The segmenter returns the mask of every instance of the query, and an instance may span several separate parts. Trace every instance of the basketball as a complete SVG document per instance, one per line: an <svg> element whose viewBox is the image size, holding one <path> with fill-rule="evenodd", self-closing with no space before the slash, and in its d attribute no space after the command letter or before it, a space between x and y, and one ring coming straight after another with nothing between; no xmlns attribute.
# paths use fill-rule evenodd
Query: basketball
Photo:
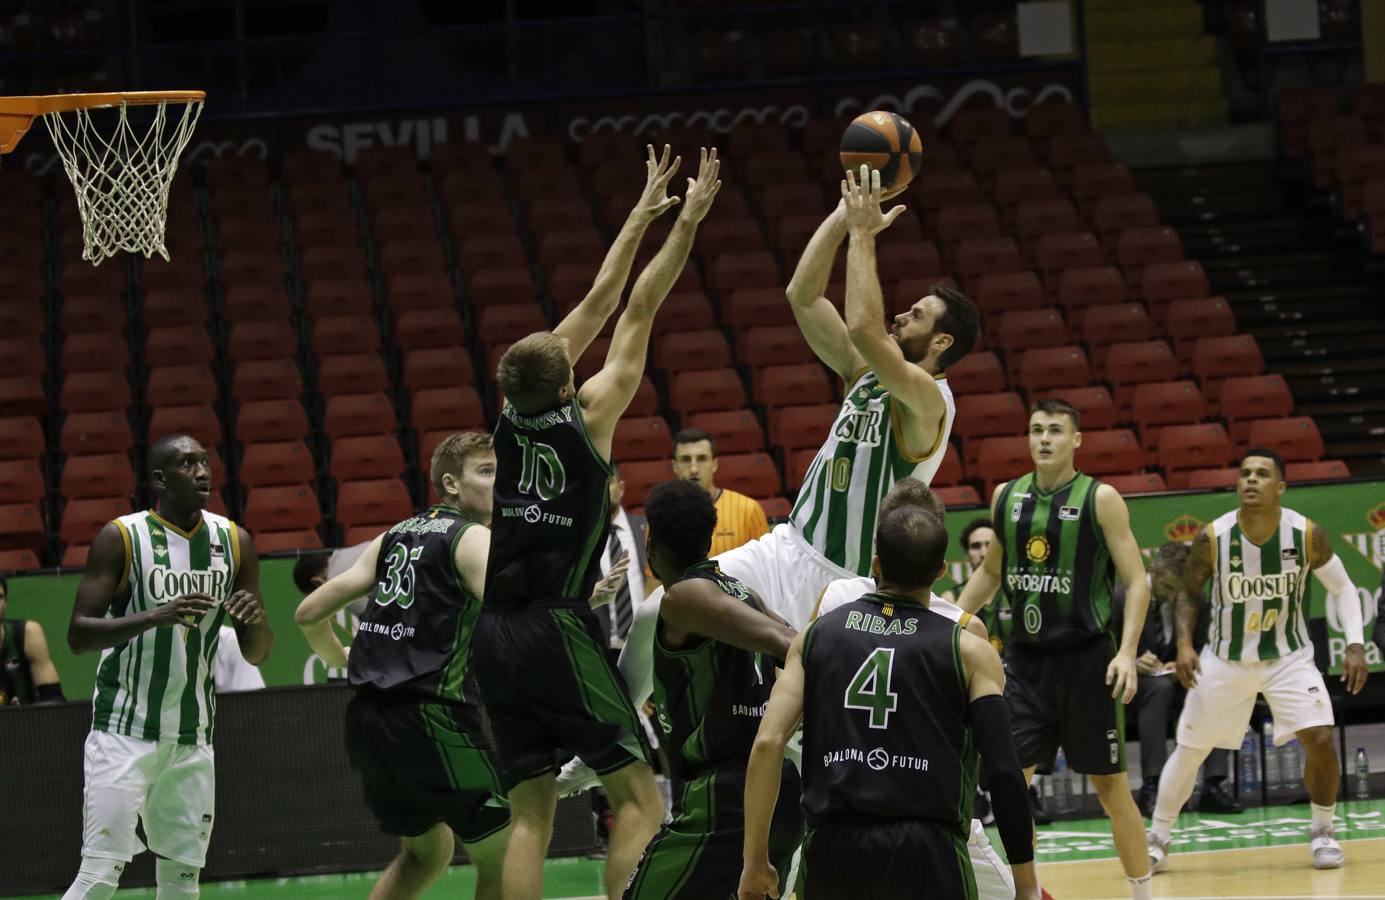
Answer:
<svg viewBox="0 0 1385 900"><path fill-rule="evenodd" d="M923 150L920 135L905 118L893 112L871 111L858 116L849 124L842 137L839 154L844 170L858 171L861 165L865 164L880 172L881 184L886 191L902 190L919 171Z"/></svg>

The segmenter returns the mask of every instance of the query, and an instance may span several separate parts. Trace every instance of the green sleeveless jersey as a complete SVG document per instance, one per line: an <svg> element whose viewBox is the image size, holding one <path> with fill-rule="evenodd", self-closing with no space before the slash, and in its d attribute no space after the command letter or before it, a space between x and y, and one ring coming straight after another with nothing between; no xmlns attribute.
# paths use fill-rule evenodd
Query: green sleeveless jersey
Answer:
<svg viewBox="0 0 1385 900"><path fill-rule="evenodd" d="M224 602L229 599L240 563L239 535L234 522L205 510L196 526L187 533L150 511L126 515L115 520L125 545L126 567L108 616L119 617L148 610L190 592L205 593L219 604L192 626L177 625L146 630L123 644L103 650L98 666L93 707L93 729L146 740L167 741L190 745L211 743L215 703L213 676L220 628L226 618Z"/></svg>
<svg viewBox="0 0 1385 900"><path fill-rule="evenodd" d="M945 456L956 407L945 377L936 379L947 406L937 443L922 456L911 456L901 447L897 416L890 393L871 371L865 370L851 383L830 432L807 471L789 521L818 553L838 566L859 576L869 576L879 504L898 479L911 476L929 484Z"/></svg>
<svg viewBox="0 0 1385 900"><path fill-rule="evenodd" d="M1255 544L1243 533L1236 510L1224 514L1207 526L1215 551L1208 644L1219 657L1235 663L1277 659L1310 645L1305 613L1305 593L1309 574L1310 520L1293 510L1281 509L1279 526L1262 545Z"/></svg>
<svg viewBox="0 0 1385 900"><path fill-rule="evenodd" d="M1013 615L1011 639L1017 646L1058 647L1074 644L1105 632L1110 618L1115 569L1096 515L1096 495L1100 482L1080 472L1064 484L1049 492L1039 490L1033 471L1008 483L998 497L994 514L1002 550L1002 591Z"/></svg>

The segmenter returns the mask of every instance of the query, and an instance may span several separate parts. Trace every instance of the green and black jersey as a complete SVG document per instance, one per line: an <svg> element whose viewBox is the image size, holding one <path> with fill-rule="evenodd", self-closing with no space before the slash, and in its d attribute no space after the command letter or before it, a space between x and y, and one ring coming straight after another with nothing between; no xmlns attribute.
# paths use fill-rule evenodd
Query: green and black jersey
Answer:
<svg viewBox="0 0 1385 900"><path fill-rule="evenodd" d="M484 601L491 608L523 608L534 602L566 601L584 604L600 576L601 552L606 543L610 519L608 485L613 469L591 443L578 401L574 398L552 410L533 416L520 415L507 402L493 435L497 462L489 558Z"/></svg>
<svg viewBox="0 0 1385 900"><path fill-rule="evenodd" d="M1106 632L1111 613L1115 569L1096 513L1096 496L1100 481L1079 472L1069 481L1047 492L1039 489L1033 471L1006 484L997 499L993 515L1003 554L1001 589L1013 615L1012 639L1016 645L1036 647L1059 647L1072 645Z"/></svg>
<svg viewBox="0 0 1385 900"><path fill-rule="evenodd" d="M822 616L810 625L802 649L804 673L803 808L810 827L831 821L876 821L884 819L927 819L945 824L964 840L969 829L980 760L965 720L970 702L960 645L961 631L954 622L907 598L879 593L866 595Z"/></svg>
<svg viewBox="0 0 1385 900"><path fill-rule="evenodd" d="M775 660L704 636L690 636L684 647L670 648L663 642L661 629L654 643L653 700L674 777L688 779L705 770L725 765L744 766L775 680ZM689 569L683 578L708 580L729 597L763 612L764 606L747 586L720 571L715 561L706 560Z"/></svg>
<svg viewBox="0 0 1385 900"><path fill-rule="evenodd" d="M24 648L26 619L9 619L0 624L3 635L0 639L0 706L31 704L36 698L29 663Z"/></svg>
<svg viewBox="0 0 1385 900"><path fill-rule="evenodd" d="M462 703L474 623L480 611L480 601L467 588L455 568L455 549L464 532L476 524L457 508L439 504L390 528L383 536L376 565L376 587L351 645L347 678L354 687L416 696L420 699Z"/></svg>

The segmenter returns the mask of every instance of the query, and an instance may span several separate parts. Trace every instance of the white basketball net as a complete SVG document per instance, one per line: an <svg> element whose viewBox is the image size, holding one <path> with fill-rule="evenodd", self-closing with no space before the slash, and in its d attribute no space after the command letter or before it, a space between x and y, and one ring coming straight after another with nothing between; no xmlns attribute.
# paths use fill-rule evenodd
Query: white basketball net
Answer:
<svg viewBox="0 0 1385 900"><path fill-rule="evenodd" d="M119 251L169 258L164 240L170 186L175 174L179 157L190 139L202 109L202 100L184 102L181 120L173 127L167 126L167 102L137 107L151 110L152 118L142 136L128 118L129 104L120 103L115 131L108 137L98 132L91 120L91 108L45 114L44 119L73 186L83 226L84 245L83 258L96 265Z"/></svg>

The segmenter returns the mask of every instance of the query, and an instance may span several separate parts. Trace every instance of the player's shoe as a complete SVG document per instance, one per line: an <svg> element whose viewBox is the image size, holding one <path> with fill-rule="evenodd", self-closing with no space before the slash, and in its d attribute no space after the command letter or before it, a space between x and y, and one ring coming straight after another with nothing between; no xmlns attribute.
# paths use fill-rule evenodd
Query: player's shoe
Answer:
<svg viewBox="0 0 1385 900"><path fill-rule="evenodd" d="M557 788L559 797L569 797L599 786L599 779L596 773L579 758L575 756L562 767L557 778Z"/></svg>
<svg viewBox="0 0 1385 900"><path fill-rule="evenodd" d="M1343 865L1345 860L1344 853L1331 828L1310 829L1310 850L1312 855L1314 867L1318 869L1332 869L1339 868Z"/></svg>
<svg viewBox="0 0 1385 900"><path fill-rule="evenodd" d="M1167 863L1168 857L1169 840L1161 838L1151 830L1147 834L1147 848L1152 873L1161 871Z"/></svg>

